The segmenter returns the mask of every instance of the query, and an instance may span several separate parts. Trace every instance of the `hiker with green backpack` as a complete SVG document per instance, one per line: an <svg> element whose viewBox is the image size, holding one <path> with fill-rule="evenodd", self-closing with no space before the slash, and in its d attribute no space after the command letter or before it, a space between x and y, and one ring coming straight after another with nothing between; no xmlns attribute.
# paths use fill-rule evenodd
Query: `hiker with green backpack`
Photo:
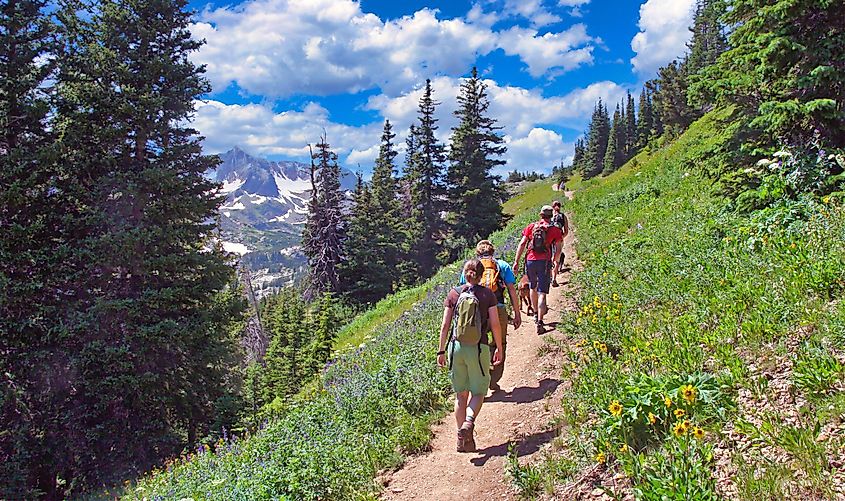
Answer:
<svg viewBox="0 0 845 501"><path fill-rule="evenodd" d="M480 284L489 289L495 294L498 302L498 314L502 337L501 363L492 367L491 372L490 389L495 392L501 389L498 383L503 374L507 351L507 337L508 315L505 303L505 292L507 291L514 314L513 324L515 329L519 328L522 322L518 294L515 288L516 280L513 270L508 262L494 257L495 248L489 240L481 240L476 247L476 257L485 265ZM461 285L467 283L462 273L460 280Z"/></svg>
<svg viewBox="0 0 845 501"><path fill-rule="evenodd" d="M490 384L490 367L501 364L503 350L501 326L498 316L498 300L492 291L480 285L485 265L478 259L469 259L462 268L467 284L451 289L444 303L444 313L441 328L437 362L440 367L447 367L447 355L453 389L456 393L455 412L457 427L457 452L474 452L476 448L474 436L474 426ZM495 348L492 355L488 333L492 329Z"/></svg>

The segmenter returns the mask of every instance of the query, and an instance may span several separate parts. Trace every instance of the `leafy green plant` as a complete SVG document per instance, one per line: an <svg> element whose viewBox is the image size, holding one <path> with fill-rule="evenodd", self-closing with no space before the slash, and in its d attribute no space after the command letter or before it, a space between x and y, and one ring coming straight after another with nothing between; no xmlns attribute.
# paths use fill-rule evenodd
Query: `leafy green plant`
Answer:
<svg viewBox="0 0 845 501"><path fill-rule="evenodd" d="M543 485L543 478L540 470L537 466L530 464L520 465L515 444L510 442L508 449L506 472L520 496L524 498L533 499L540 493Z"/></svg>
<svg viewBox="0 0 845 501"><path fill-rule="evenodd" d="M820 344L807 342L803 344L794 366L793 373L793 381L797 387L816 397L822 396L830 390L834 384L845 376L845 366L832 355L829 350Z"/></svg>

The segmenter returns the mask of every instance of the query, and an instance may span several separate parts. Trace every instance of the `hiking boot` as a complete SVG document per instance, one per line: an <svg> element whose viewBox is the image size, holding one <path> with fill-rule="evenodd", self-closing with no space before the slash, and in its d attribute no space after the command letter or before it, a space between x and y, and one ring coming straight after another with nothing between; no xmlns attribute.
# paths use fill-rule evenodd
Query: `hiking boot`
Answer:
<svg viewBox="0 0 845 501"><path fill-rule="evenodd" d="M501 388L498 383L491 383L489 387L490 390L494 392L497 392L501 390Z"/></svg>
<svg viewBox="0 0 845 501"><path fill-rule="evenodd" d="M476 452L476 446L474 438L474 423L468 421L463 424L460 431L463 431L463 451L460 452Z"/></svg>
<svg viewBox="0 0 845 501"><path fill-rule="evenodd" d="M555 287L559 287L559 283L558 283L555 278L555 280L553 280L551 286L557 288Z"/></svg>
<svg viewBox="0 0 845 501"><path fill-rule="evenodd" d="M536 327L536 331L538 335L540 335L545 333L544 325L542 321L538 321Z"/></svg>
<svg viewBox="0 0 845 501"><path fill-rule="evenodd" d="M462 426L457 432L457 439L456 452L466 452L465 443L465 431Z"/></svg>

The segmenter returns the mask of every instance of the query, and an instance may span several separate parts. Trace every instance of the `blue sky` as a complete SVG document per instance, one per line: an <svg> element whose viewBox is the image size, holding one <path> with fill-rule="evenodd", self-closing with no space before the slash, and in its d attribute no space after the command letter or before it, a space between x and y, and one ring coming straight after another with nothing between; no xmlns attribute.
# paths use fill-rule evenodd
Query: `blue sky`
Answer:
<svg viewBox="0 0 845 501"><path fill-rule="evenodd" d="M476 0L472 1L296 0L249 0L239 3L195 1L190 4L198 12L191 32L208 42L192 58L205 66L214 91L197 104L195 125L206 138L205 149L213 154L237 145L250 153L274 159L307 159L307 144L316 142L323 130L344 166L370 173L385 117L394 123L400 148L415 114L422 84L430 77L439 102L440 138L448 143L458 87L475 64L488 85L492 116L500 122L509 149L501 172L515 169L549 171L554 164L571 159L574 142L583 131L598 97L615 104L629 91L637 94L643 82L655 75L656 68L683 54L695 0Z"/></svg>

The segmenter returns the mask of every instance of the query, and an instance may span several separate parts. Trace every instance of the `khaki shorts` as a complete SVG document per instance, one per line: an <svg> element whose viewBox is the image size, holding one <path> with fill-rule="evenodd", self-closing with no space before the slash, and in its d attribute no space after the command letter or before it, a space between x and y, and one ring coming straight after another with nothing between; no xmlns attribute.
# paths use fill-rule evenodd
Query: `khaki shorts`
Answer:
<svg viewBox="0 0 845 501"><path fill-rule="evenodd" d="M456 393L469 391L473 395L486 396L490 382L490 370L491 352L489 346L482 344L464 344L456 341L447 349L450 359L450 376L453 388Z"/></svg>

